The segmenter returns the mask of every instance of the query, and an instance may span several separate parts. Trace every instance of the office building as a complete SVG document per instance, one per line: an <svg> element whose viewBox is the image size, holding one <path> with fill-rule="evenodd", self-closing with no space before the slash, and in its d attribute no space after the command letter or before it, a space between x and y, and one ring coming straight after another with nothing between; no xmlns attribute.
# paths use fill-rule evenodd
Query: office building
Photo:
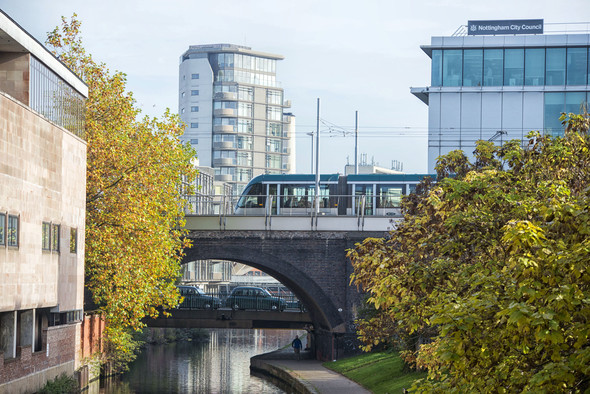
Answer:
<svg viewBox="0 0 590 394"><path fill-rule="evenodd" d="M430 45L420 47L431 59L431 81L428 87L411 88L411 92L428 105L428 172L433 172L437 157L456 149L462 149L468 156L472 154L477 140L492 140L499 144L510 139L523 139L530 130L538 130L555 136L562 135L563 128L559 121L560 112L579 113L582 105L588 102L590 65L589 59L590 33L575 33L577 25L559 25L571 33L556 31L544 32L544 20L513 20L509 21L470 21L468 26L452 36L432 37Z"/></svg>
<svg viewBox="0 0 590 394"><path fill-rule="evenodd" d="M229 44L193 45L181 56L179 70L179 114L186 127L183 140L190 143L197 152L200 165L214 168L216 180L231 183L233 194L239 194L252 177L262 174L290 173L294 170L292 146L290 141L294 138L294 118L292 114L284 115L284 109L290 107L289 101L284 100L283 90L276 78L277 63L283 56L254 51L248 47Z"/></svg>
<svg viewBox="0 0 590 394"><path fill-rule="evenodd" d="M63 373L72 376L81 365L81 323L83 319L84 256L86 188L86 143L84 139L85 103L89 89L78 77L4 13L0 11L0 393L37 392L48 381Z"/></svg>

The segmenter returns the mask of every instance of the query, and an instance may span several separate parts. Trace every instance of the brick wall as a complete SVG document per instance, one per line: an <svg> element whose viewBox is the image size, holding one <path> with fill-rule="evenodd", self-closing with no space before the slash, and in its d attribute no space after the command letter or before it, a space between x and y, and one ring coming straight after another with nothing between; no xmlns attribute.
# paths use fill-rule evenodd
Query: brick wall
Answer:
<svg viewBox="0 0 590 394"><path fill-rule="evenodd" d="M26 380L35 380L29 375L46 374L47 370L61 371L54 368L63 365L71 365L69 373L73 373L73 367L76 350L75 343L76 331L79 327L79 323L61 326L51 327L42 334L46 337L46 344L41 351L32 353L32 346L25 346L17 348L17 358L5 360L2 353L0 353L0 393L4 392L12 392L18 390L23 385L27 385ZM15 381L10 387L10 391L6 382ZM27 379L19 381L16 380L27 376ZM51 379L55 376L48 376L47 379Z"/></svg>

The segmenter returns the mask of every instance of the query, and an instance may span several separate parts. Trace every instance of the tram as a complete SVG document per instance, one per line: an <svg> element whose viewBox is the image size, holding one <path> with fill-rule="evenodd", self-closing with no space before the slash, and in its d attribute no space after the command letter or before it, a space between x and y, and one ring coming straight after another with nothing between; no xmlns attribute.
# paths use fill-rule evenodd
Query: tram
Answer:
<svg viewBox="0 0 590 394"><path fill-rule="evenodd" d="M401 214L400 208L402 196L412 193L423 178L430 177L435 180L437 175L425 174L362 174L354 175L324 174L320 176L318 206L320 215L336 215L397 216ZM283 174L281 175L261 175L253 178L245 188L235 207L235 214L253 216L270 214L275 215L308 215L315 210L315 174Z"/></svg>

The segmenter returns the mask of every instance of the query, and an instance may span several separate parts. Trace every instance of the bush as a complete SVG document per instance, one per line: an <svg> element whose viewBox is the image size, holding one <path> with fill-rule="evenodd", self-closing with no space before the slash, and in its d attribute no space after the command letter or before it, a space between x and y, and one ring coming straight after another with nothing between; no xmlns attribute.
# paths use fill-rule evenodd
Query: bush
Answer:
<svg viewBox="0 0 590 394"><path fill-rule="evenodd" d="M56 377L53 381L48 381L44 387L38 393L45 394L59 394L74 393L78 392L78 383L73 376L69 376L64 373L60 374L62 375Z"/></svg>

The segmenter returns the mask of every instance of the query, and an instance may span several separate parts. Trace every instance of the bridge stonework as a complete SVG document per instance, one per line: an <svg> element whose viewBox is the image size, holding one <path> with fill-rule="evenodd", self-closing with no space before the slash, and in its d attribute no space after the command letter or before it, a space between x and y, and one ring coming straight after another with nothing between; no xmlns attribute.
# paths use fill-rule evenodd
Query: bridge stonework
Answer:
<svg viewBox="0 0 590 394"><path fill-rule="evenodd" d="M240 262L259 269L269 274L291 289L307 308L313 323L314 345L317 359L333 359L356 351L354 324L361 302L361 295L355 286L350 284L352 265L346 256L347 250L367 237L384 237L386 232L344 232L300 231L237 231L233 230L213 231L190 231L189 236L193 242L192 248L185 250L185 262L208 259L219 259Z"/></svg>

